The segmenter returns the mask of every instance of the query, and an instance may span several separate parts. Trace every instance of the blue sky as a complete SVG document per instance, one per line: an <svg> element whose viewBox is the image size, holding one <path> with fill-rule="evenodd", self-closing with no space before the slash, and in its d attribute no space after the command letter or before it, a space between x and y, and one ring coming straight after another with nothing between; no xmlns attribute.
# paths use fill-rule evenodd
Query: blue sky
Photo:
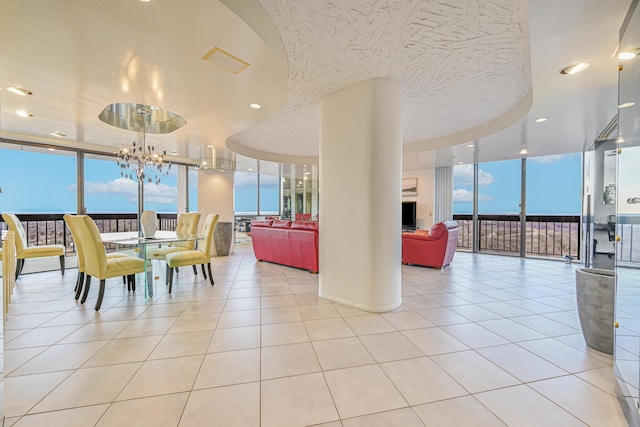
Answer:
<svg viewBox="0 0 640 427"><path fill-rule="evenodd" d="M580 152L570 154L528 158L527 163L527 213L531 215L540 214L552 214L579 215L581 211L581 181L582 169L581 162L582 156ZM484 214L508 213L513 214L519 213L520 193L520 159L496 162L481 163L479 167L479 213ZM472 214L473 165L454 166L454 213Z"/></svg>
<svg viewBox="0 0 640 427"><path fill-rule="evenodd" d="M76 161L75 152L66 155L14 150L0 149L0 186L4 189L0 199L0 212L7 211L18 213L76 213ZM121 177L120 169L114 160L90 159L88 155L85 159L85 205L88 213L137 212L137 182ZM162 175L160 185L145 183L145 209L161 212L177 212L177 168L172 167L168 176ZM235 180L236 192L236 211L255 211L257 198L255 187L256 174L238 173ZM266 212L279 212L279 177L266 177L261 180L261 209ZM190 211L197 211L197 172L191 168L189 176ZM26 171L30 179L24 179Z"/></svg>
<svg viewBox="0 0 640 427"><path fill-rule="evenodd" d="M18 213L72 213L76 211L76 155L52 155L45 153L0 149L0 186L4 191L0 198L0 211L10 211ZM527 165L527 210L529 214L580 214L581 174L581 153L528 159ZM88 213L137 212L137 182L120 177L120 171L114 160L85 159L85 203ZM519 213L520 186L519 175L520 159L480 164L479 181L479 213ZM145 184L145 208L159 212L177 212L177 184L176 167L168 176L161 176L161 185ZM454 167L454 213L472 213L473 165L462 165ZM236 173L235 211L240 212L256 212L256 175L247 173ZM261 212L277 212L279 208L279 177L265 177L261 185ZM190 175L190 210L197 210L197 174L194 170ZM23 179L27 170L30 180Z"/></svg>

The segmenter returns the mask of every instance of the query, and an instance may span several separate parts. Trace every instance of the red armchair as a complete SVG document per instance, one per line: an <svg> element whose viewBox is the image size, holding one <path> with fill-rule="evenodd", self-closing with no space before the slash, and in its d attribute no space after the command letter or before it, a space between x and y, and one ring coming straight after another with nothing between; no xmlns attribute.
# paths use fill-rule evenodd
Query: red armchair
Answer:
<svg viewBox="0 0 640 427"><path fill-rule="evenodd" d="M453 259L457 245L458 235L458 229L456 221L447 221L434 224L428 232L422 230L418 230L414 233L402 233L402 264L413 264L437 268L441 269L449 264Z"/></svg>

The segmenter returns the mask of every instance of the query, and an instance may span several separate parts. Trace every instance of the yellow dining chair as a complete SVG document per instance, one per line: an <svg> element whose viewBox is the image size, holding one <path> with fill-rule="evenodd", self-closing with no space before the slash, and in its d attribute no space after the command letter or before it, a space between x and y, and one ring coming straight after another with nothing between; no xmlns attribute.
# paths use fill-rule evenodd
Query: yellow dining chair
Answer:
<svg viewBox="0 0 640 427"><path fill-rule="evenodd" d="M84 215L82 216L83 221L78 223L79 236L82 241L85 263L85 272L87 276L81 301L82 304L86 301L89 291L91 278L95 277L100 280L100 287L98 297L96 302L95 311L99 310L104 296L105 286L105 280L112 277L133 275L145 271L145 260L135 257L107 258L106 250L98 229L95 223L89 216Z"/></svg>
<svg viewBox="0 0 640 427"><path fill-rule="evenodd" d="M213 276L211 272L211 264L212 253L211 249L215 228L220 215L209 214L206 218L202 232L203 240L199 242L198 249L188 250L184 250L167 254L165 260L167 264L166 271L166 278L169 289L169 293L171 293L173 280L173 271L179 267L202 265L203 274L205 279L207 278L206 274L204 270L204 265L206 264L211 284L213 287L214 283Z"/></svg>
<svg viewBox="0 0 640 427"><path fill-rule="evenodd" d="M175 231L178 237L183 238L196 238L201 214L196 212L192 213L182 213L178 215L176 229ZM160 259L164 260L167 254L185 250L194 250L196 241L191 239L190 241L174 242L169 246L157 248L147 249L146 254L147 259Z"/></svg>
<svg viewBox="0 0 640 427"><path fill-rule="evenodd" d="M65 247L62 245L41 245L29 247L26 233L20 221L16 215L5 212L2 216L10 231L14 231L16 235L15 242L17 261L15 279L17 280L23 268L25 260L29 258L36 258L54 256L59 256L60 260L60 264L61 274L64 275L65 267Z"/></svg>
<svg viewBox="0 0 640 427"><path fill-rule="evenodd" d="M77 255L78 265L78 274L75 289L75 299L78 300L83 289L85 278L85 262L83 242L80 236L79 227L83 226L79 223L84 221L83 215L75 215L65 214L63 217L65 222L71 233L74 242ZM135 290L135 275L130 275L128 276L123 276L123 283L127 282L129 290ZM107 254L107 259L128 257L126 253L113 252Z"/></svg>

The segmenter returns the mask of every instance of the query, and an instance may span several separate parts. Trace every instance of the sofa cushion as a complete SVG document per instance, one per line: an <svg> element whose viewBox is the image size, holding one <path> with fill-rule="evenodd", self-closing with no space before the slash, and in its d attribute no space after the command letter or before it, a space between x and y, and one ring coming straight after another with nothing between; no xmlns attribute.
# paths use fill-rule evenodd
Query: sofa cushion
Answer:
<svg viewBox="0 0 640 427"><path fill-rule="evenodd" d="M291 221L286 220L282 220L276 219L277 220L273 220L271 227L274 228L291 228Z"/></svg>
<svg viewBox="0 0 640 427"><path fill-rule="evenodd" d="M428 230L418 229L419 230L415 230L415 234L422 235L429 235L429 231Z"/></svg>
<svg viewBox="0 0 640 427"><path fill-rule="evenodd" d="M306 230L318 231L318 222L304 221L296 221L291 224L291 229Z"/></svg>
<svg viewBox="0 0 640 427"><path fill-rule="evenodd" d="M271 227L273 220L252 220L251 223L251 227Z"/></svg>
<svg viewBox="0 0 640 427"><path fill-rule="evenodd" d="M429 233L429 237L432 239L437 239L443 236L447 230L447 228L446 224L445 224L441 222L435 224L430 228Z"/></svg>

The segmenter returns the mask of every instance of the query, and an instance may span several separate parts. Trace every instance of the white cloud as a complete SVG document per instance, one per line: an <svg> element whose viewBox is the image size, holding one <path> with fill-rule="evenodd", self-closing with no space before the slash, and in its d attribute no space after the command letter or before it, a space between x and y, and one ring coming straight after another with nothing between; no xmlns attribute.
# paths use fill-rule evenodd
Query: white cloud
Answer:
<svg viewBox="0 0 640 427"><path fill-rule="evenodd" d="M568 155L561 154L559 155L552 155L528 158L528 161L529 160L535 163L548 164L555 163L566 158L567 156Z"/></svg>
<svg viewBox="0 0 640 427"><path fill-rule="evenodd" d="M473 202L473 192L468 190L462 189L453 189L453 202ZM480 202L485 202L493 200L492 196L484 194L479 194L478 198Z"/></svg>
<svg viewBox="0 0 640 427"><path fill-rule="evenodd" d="M454 167L454 178L456 185L473 187L473 165L469 164L465 164ZM485 187L491 185L495 180L493 176L489 173L479 168L478 175L478 183L479 187Z"/></svg>
<svg viewBox="0 0 640 427"><path fill-rule="evenodd" d="M88 194L98 195L102 194L107 195L121 195L127 198L127 201L131 203L137 203L137 182L121 177L108 182L95 182L89 181L85 182L85 192ZM145 196L145 201L150 203L169 204L175 204L177 201L177 187L173 187L165 184L145 184L144 188Z"/></svg>

